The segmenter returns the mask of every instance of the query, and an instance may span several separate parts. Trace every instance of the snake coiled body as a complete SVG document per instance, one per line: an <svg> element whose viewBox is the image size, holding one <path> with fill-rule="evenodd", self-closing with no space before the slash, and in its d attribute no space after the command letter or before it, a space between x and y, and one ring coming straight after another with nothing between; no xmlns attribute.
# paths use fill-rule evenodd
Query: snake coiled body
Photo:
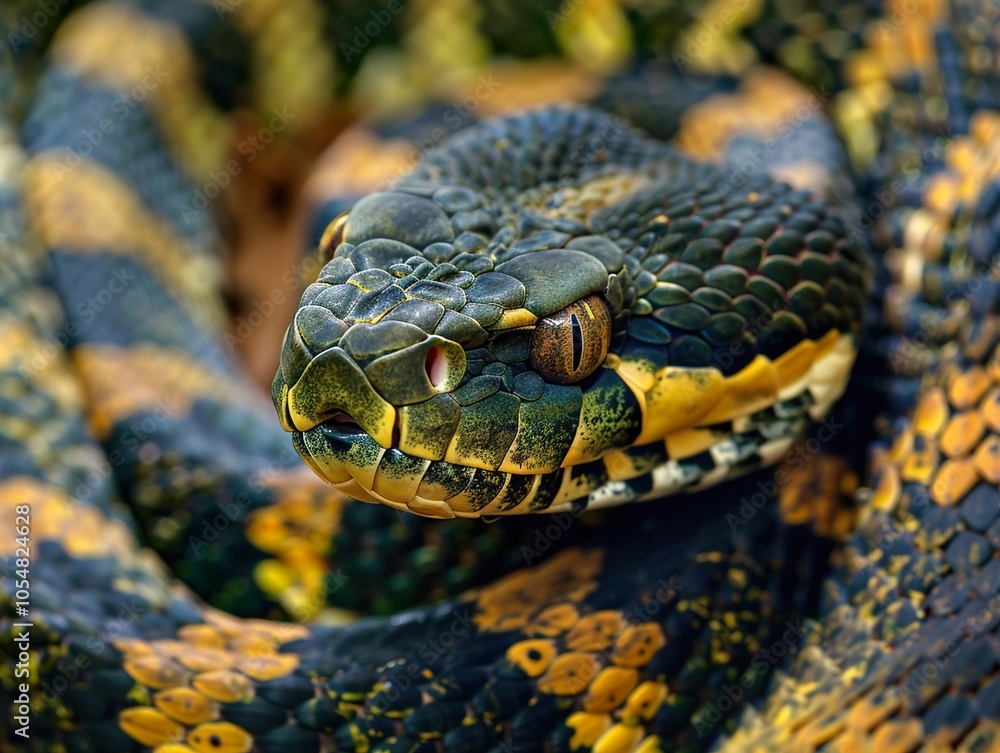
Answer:
<svg viewBox="0 0 1000 753"><path fill-rule="evenodd" d="M831 36L822 4L796 29L781 7L764 7L739 38L700 46L654 13L643 21L687 61L755 55L835 87L810 91L777 72L756 68L738 79L641 72L586 97L612 112L564 106L496 119L454 134L399 181L355 195L341 182L321 188L319 264L290 326L269 403L236 365L224 325L218 250L229 238L215 190L239 174L226 160L233 149L266 173L266 136L325 115L335 46L316 6L245 1L222 9L205 3L96 3L71 15L57 35L21 124L4 131L0 291L0 512L29 534L3 541L4 708L5 749L85 751L799 751L989 751L1000 745L1000 682L997 671L1000 438L996 268L1000 129L993 4L961 1L909 11L891 5L843 11ZM862 375L835 409L855 359ZM640 133L616 112L674 145Z"/></svg>

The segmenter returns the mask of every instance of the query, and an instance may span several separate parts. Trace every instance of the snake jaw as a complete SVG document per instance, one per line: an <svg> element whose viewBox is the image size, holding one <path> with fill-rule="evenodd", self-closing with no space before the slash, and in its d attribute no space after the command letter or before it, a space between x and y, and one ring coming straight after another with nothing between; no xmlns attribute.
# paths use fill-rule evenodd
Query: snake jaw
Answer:
<svg viewBox="0 0 1000 753"><path fill-rule="evenodd" d="M546 111L470 129L392 190L371 194L332 222L321 243L326 266L305 293L287 337L273 397L283 423L316 472L351 495L431 515L490 515L555 509L584 500L593 505L611 504L705 486L771 462L784 451L775 438L801 434L809 420L824 413L846 378L867 284L863 255L850 243L832 208L761 173L736 192L719 193L717 168L692 162L659 143L626 132L598 156L587 151L584 135L607 124L602 115ZM515 179L480 148L542 131L573 134L569 144L546 146ZM536 150L543 142L527 141L522 148ZM568 164L545 161L568 154Z"/></svg>

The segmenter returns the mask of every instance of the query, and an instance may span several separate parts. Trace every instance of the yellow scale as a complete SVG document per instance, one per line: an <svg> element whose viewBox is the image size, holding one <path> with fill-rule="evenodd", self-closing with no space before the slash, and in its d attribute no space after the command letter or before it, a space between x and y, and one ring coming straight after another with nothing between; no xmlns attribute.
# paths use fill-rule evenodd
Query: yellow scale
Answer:
<svg viewBox="0 0 1000 753"><path fill-rule="evenodd" d="M778 401L790 400L808 389L815 400L808 412L815 420L822 417L843 392L856 355L854 337L833 330L816 341L804 340L774 361L760 355L739 372L726 378L715 368L686 368L669 366L652 373L641 364L610 355L603 367L614 369L638 400L643 417L643 428L634 445L663 440L671 460L685 459L708 449L725 437L705 427L732 421L736 434L751 427L744 419ZM375 477L376 465L351 470L352 479L336 486L347 493L420 514L438 517L474 517L504 513L492 502L478 511L472 511L463 493L444 501L419 496L407 503L386 499L365 489ZM615 450L602 455L610 483L623 482L654 471L653 488L645 497L655 497L678 485L665 468L661 474L640 458L630 457L625 451ZM566 476L547 513L571 509L571 501L595 490L585 479ZM584 454L580 429L561 466L565 468L597 459ZM766 462L776 461L795 441L785 438L764 444L758 451ZM610 494L592 501L591 507L622 503L623 499ZM522 469L509 461L509 455L499 467L500 472L516 473ZM445 461L473 465L470 458L454 458L449 448ZM542 479L537 476L527 498ZM723 476L728 469L721 467L716 471ZM503 499L504 487L496 499Z"/></svg>

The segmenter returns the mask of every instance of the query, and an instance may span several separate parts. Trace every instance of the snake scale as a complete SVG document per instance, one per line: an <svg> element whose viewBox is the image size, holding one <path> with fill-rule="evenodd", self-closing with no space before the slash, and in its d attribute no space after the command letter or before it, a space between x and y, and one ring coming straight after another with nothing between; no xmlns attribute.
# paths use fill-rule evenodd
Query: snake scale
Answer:
<svg viewBox="0 0 1000 753"><path fill-rule="evenodd" d="M995 266L1000 250L1000 6L989 0L679 3L356 3L99 0L71 12L62 3L27 4L6 38L21 66L0 78L8 97L0 147L0 486L3 751L200 752L859 751L913 753L1000 751L1000 289ZM243 170L272 178L282 141L329 117L331 96L353 79L356 107L393 73L382 54L422 82L469 69L481 92L401 129L383 126L351 143L310 189L318 254L294 266L288 279L307 277L268 400L237 363L225 307L222 250L240 235L225 207ZM461 59L458 49L614 63L615 47L587 42L628 38L659 61L587 87L560 77L558 98L589 102L485 119L493 80ZM410 170L381 171L403 135L427 144ZM278 315L278 298L243 317L251 329ZM529 78L558 78L542 63ZM418 30L401 36L397 16ZM285 200L272 184L269 207Z"/></svg>

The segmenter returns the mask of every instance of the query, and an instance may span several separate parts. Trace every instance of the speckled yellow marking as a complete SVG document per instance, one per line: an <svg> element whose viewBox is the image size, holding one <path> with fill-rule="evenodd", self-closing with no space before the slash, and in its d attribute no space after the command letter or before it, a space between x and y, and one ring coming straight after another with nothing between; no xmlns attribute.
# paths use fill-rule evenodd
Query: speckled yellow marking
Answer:
<svg viewBox="0 0 1000 753"><path fill-rule="evenodd" d="M963 499L979 480L974 463L969 459L958 460L950 459L942 464L938 470L931 485L931 497L937 504L945 506L953 506Z"/></svg>
<svg viewBox="0 0 1000 753"><path fill-rule="evenodd" d="M560 486L551 503L550 510L556 510L564 508L574 500L582 498L602 485L592 476L573 476L567 473L563 476Z"/></svg>
<svg viewBox="0 0 1000 753"><path fill-rule="evenodd" d="M239 726L229 722L213 722L200 725L194 729L188 734L187 741L198 753L248 753L253 746L253 739L251 735Z"/></svg>
<svg viewBox="0 0 1000 753"><path fill-rule="evenodd" d="M994 431L1000 431L1000 388L994 387L986 395L977 410L980 414L987 426Z"/></svg>
<svg viewBox="0 0 1000 753"><path fill-rule="evenodd" d="M584 691L600 672L601 664L596 653L572 651L558 656L537 683L538 690L543 693L562 696L575 695Z"/></svg>
<svg viewBox="0 0 1000 753"><path fill-rule="evenodd" d="M176 687L156 693L153 697L154 705L162 712L178 722L190 726L210 721L218 717L219 705L200 693L187 687Z"/></svg>
<svg viewBox="0 0 1000 753"><path fill-rule="evenodd" d="M340 349L332 348L328 352L339 351L342 358L336 359L320 357L310 361L298 382L289 389L285 408L295 428L300 431L305 431L317 425L326 417L316 413L330 396L325 393L335 389L340 394L345 394L351 390L352 414L365 428L368 434L384 448L391 446L396 415L395 408L378 395L356 365ZM359 467L353 475L370 491L377 468L377 463L371 466Z"/></svg>
<svg viewBox="0 0 1000 753"><path fill-rule="evenodd" d="M625 627L625 620L621 612L617 610L602 610L582 617L579 621L567 635L565 640L567 648L572 650L603 651L611 646L615 636Z"/></svg>
<svg viewBox="0 0 1000 753"><path fill-rule="evenodd" d="M373 483L373 492L381 497L404 504L415 497L418 488L431 461L425 460L420 467L403 475L396 475L388 476L384 471L380 470L376 473Z"/></svg>
<svg viewBox="0 0 1000 753"><path fill-rule="evenodd" d="M646 681L637 686L630 694L622 713L623 721L651 720L655 717L668 693L665 683L654 681Z"/></svg>
<svg viewBox="0 0 1000 753"><path fill-rule="evenodd" d="M547 637L555 637L564 633L574 625L579 618L579 612L573 604L564 603L551 606L544 609L534 618L529 626L525 628L525 634Z"/></svg>
<svg viewBox="0 0 1000 753"><path fill-rule="evenodd" d="M973 460L976 469L983 479L993 484L1000 484L1000 439L997 435L991 434L980 444L975 453Z"/></svg>
<svg viewBox="0 0 1000 753"><path fill-rule="evenodd" d="M124 732L139 743L148 747L155 747L162 744L183 741L184 729L181 725L173 721L160 711L150 708L129 708L120 712L118 720L120 726Z"/></svg>
<svg viewBox="0 0 1000 753"><path fill-rule="evenodd" d="M625 627L615 640L614 649L610 660L617 665L629 667L642 667L649 663L653 656L666 642L661 626L657 623L649 622Z"/></svg>
<svg viewBox="0 0 1000 753"><path fill-rule="evenodd" d="M533 567L520 570L479 591L476 600L477 611L475 621L479 629L488 632L525 628L540 610L557 597L568 602L577 602L597 588L597 577L600 573L603 554L601 549L582 550L570 548Z"/></svg>
<svg viewBox="0 0 1000 753"><path fill-rule="evenodd" d="M537 677L546 671L558 653L557 645L553 640L539 639L532 639L513 644L506 652L506 659L511 665L516 666L523 670L528 677Z"/></svg>
<svg viewBox="0 0 1000 753"><path fill-rule="evenodd" d="M263 591L281 602L288 612L300 619L310 619L320 612L325 602L325 595L322 591L329 565L326 555L338 530L345 498L338 492L332 490L310 471L304 469L262 479L265 486L275 491L275 503L251 512L247 516L246 538L257 548L274 555L276 559L260 561L254 571L254 578Z"/></svg>
<svg viewBox="0 0 1000 753"><path fill-rule="evenodd" d="M607 714L576 712L567 718L566 725L575 731L570 740L570 750L591 748L612 724L611 716Z"/></svg>
<svg viewBox="0 0 1000 753"><path fill-rule="evenodd" d="M177 686L186 682L191 674L178 664L161 656L152 655L150 656L142 656L123 662L123 669L137 682L153 689L163 689Z"/></svg>
<svg viewBox="0 0 1000 753"><path fill-rule="evenodd" d="M252 683L246 676L235 671L227 670L221 670L200 674L193 678L192 683L193 687L211 699L224 703L232 703L251 700L254 694L254 687Z"/></svg>
<svg viewBox="0 0 1000 753"><path fill-rule="evenodd" d="M601 670L589 687L582 701L584 710L591 712L610 712L622 705L638 682L639 674L635 669L612 666L608 666Z"/></svg>

